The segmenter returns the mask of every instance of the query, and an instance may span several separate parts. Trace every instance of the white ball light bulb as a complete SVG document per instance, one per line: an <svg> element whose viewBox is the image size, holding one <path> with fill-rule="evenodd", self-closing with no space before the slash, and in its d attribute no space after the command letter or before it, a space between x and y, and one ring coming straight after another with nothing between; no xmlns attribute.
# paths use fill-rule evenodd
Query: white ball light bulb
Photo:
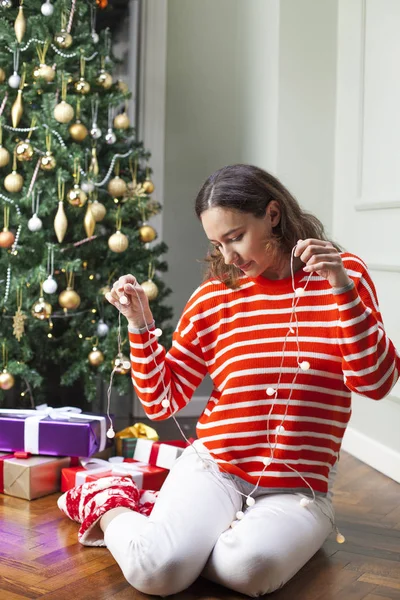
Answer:
<svg viewBox="0 0 400 600"><path fill-rule="evenodd" d="M47 279L43 282L43 291L47 294L52 294L56 292L57 288L57 282L55 281L51 275L49 275Z"/></svg>
<svg viewBox="0 0 400 600"><path fill-rule="evenodd" d="M100 320L97 326L97 333L100 337L104 337L108 334L109 330L109 327L104 321Z"/></svg>
<svg viewBox="0 0 400 600"><path fill-rule="evenodd" d="M310 369L310 363L307 361L302 361L299 365L301 369L301 370L306 371Z"/></svg>
<svg viewBox="0 0 400 600"><path fill-rule="evenodd" d="M106 134L105 136L105 140L107 144L111 145L115 143L117 138L116 139L116 134L111 130L113 129L109 129Z"/></svg>
<svg viewBox="0 0 400 600"><path fill-rule="evenodd" d="M163 408L168 408L170 405L170 401L167 399L163 399L165 400L162 400L161 404Z"/></svg>
<svg viewBox="0 0 400 600"><path fill-rule="evenodd" d="M15 89L19 88L20 83L21 79L17 72L15 70L13 74L13 75L10 76L8 80L9 85L10 87Z"/></svg>
<svg viewBox="0 0 400 600"><path fill-rule="evenodd" d="M295 289L295 296L300 297L304 296L305 294L305 289L301 287Z"/></svg>
<svg viewBox="0 0 400 600"><path fill-rule="evenodd" d="M246 505L250 507L255 505L255 499L253 497L249 496L246 499Z"/></svg>
<svg viewBox="0 0 400 600"><path fill-rule="evenodd" d="M263 463L266 467L270 465L272 463L272 459L271 457L267 457L263 459Z"/></svg>
<svg viewBox="0 0 400 600"><path fill-rule="evenodd" d="M159 328L157 328L154 330L150 332L157 337L160 337L162 334L162 330Z"/></svg>
<svg viewBox="0 0 400 600"><path fill-rule="evenodd" d="M266 391L267 395L269 396L273 396L276 392L275 388L271 387L268 387Z"/></svg>
<svg viewBox="0 0 400 600"><path fill-rule="evenodd" d="M99 36L96 31L92 31L91 36L94 44L97 44L99 41Z"/></svg>
<svg viewBox="0 0 400 600"><path fill-rule="evenodd" d="M112 427L110 427L107 432L106 434L109 439L111 439L115 437L115 432Z"/></svg>
<svg viewBox="0 0 400 600"><path fill-rule="evenodd" d="M51 1L47 0L46 1L41 7L41 13L45 16L50 16L52 15L54 11L54 6L49 2Z"/></svg>
<svg viewBox="0 0 400 600"><path fill-rule="evenodd" d="M240 520L243 519L244 515L244 512L242 511L238 511L236 514L236 519Z"/></svg>
<svg viewBox="0 0 400 600"><path fill-rule="evenodd" d="M279 433L283 433L285 430L284 426L280 425L276 427L276 431L279 435Z"/></svg>
<svg viewBox="0 0 400 600"><path fill-rule="evenodd" d="M338 533L336 537L336 539L337 543L342 544L345 542L345 537L340 533Z"/></svg>
<svg viewBox="0 0 400 600"><path fill-rule="evenodd" d="M125 305L127 305L129 302L128 298L126 296L122 295L119 299L120 304Z"/></svg>
<svg viewBox="0 0 400 600"><path fill-rule="evenodd" d="M41 219L35 214L29 219L28 224L28 229L32 232L36 232L42 229L42 224L43 226Z"/></svg>
<svg viewBox="0 0 400 600"><path fill-rule="evenodd" d="M306 507L310 504L310 500L307 498L303 497L302 499L301 497L300 504L302 507Z"/></svg>

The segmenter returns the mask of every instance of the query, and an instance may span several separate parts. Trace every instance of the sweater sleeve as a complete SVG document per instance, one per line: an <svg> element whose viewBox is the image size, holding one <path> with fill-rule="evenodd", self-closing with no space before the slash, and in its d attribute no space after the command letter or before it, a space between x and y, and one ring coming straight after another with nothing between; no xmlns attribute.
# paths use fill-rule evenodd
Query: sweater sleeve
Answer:
<svg viewBox="0 0 400 600"><path fill-rule="evenodd" d="M173 335L172 345L168 353L158 341L154 332L136 333L128 328L130 347L131 372L133 384L138 397L148 417L153 420L163 420L176 413L187 405L207 372L207 368L196 335L196 330L189 315L190 311L187 306ZM169 400L169 406L162 406L162 400Z"/></svg>
<svg viewBox="0 0 400 600"><path fill-rule="evenodd" d="M349 289L333 291L338 308L339 316L337 331L339 346L342 356L342 367L346 385L351 391L375 400L383 399L391 390L398 380L400 369L400 356L385 331L379 307L375 288L365 265L358 259L356 277L353 271L348 269L349 275L356 284Z"/></svg>

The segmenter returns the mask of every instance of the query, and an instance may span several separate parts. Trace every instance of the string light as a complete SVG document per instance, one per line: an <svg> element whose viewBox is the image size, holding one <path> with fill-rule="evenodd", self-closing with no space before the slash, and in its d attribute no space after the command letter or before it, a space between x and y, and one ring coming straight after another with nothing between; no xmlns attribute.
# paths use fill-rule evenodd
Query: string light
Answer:
<svg viewBox="0 0 400 600"><path fill-rule="evenodd" d="M264 467L252 492L246 495L234 487L229 485L224 478L224 484L233 489L240 495L245 498L245 503L250 509L255 503L254 494L265 471L272 464L274 457L274 452L278 444L277 439L278 435L286 431L283 424L287 415L289 405L296 380L300 371L307 371L312 367L308 361L300 361L299 326L296 310L299 299L305 296L307 286L313 273L309 274L304 287L295 287L294 270L294 253L296 246L292 248L290 264L293 294L291 316L288 330L283 344L282 355L276 387L268 386L265 393L271 397L275 397L271 404L267 420L267 441L271 455L263 459ZM275 429L275 442L272 446L269 437L269 422L279 391L283 370L283 365L288 335L296 335L295 341L297 348L297 368L294 375L281 423ZM175 417L172 413L171 416L185 441L192 447L202 462L203 469L211 468L216 477L221 477L220 468L213 461L201 456L197 449L187 438ZM161 375L162 371L155 359L155 350L152 345L155 338L159 337L162 333L161 329L150 330L146 320L143 306L137 290L134 285L134 291L140 306L146 330L150 337L150 342L149 346L152 352L152 359ZM301 474L287 463L283 463L289 469L296 473L311 491L313 498L301 497L299 504L302 508L306 508L315 503L316 497L313 488ZM340 544L344 543L345 538L339 531L335 524L334 517L327 514L320 505L315 504L324 515L328 518L336 532L336 541ZM171 404L167 397L168 393L165 387L163 376L161 378L164 392L161 404L163 408L169 409ZM123 306L127 306L130 301L125 295L121 295L118 302ZM235 518L240 521L244 516L244 511L238 511ZM120 318L121 312L119 312L118 338L120 344ZM107 415L109 415L110 401L110 393L108 395ZM107 431L107 436L114 437L114 432L110 426L111 434ZM235 527L238 521L232 521L231 527ZM109 390L110 392L113 373L112 372Z"/></svg>

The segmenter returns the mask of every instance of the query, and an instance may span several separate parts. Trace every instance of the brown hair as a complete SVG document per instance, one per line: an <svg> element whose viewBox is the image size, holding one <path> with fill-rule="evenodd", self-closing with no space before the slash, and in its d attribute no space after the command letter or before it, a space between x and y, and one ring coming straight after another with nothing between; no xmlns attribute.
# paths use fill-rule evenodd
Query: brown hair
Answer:
<svg viewBox="0 0 400 600"><path fill-rule="evenodd" d="M198 194L195 203L195 212L200 219L202 213L211 208L218 207L251 214L258 218L264 217L266 208L272 199L279 203L281 215L279 224L273 228L273 236L267 246L268 250L277 255L281 253L290 253L293 247L299 239L312 238L326 240L324 228L319 219L312 214L302 210L297 201L278 179L262 169L255 166L243 164L237 164L224 167L211 175L204 184ZM241 271L233 265L226 265L221 253L216 249L209 252L205 259L207 266L205 278L216 278L225 283L228 287L237 288Z"/></svg>

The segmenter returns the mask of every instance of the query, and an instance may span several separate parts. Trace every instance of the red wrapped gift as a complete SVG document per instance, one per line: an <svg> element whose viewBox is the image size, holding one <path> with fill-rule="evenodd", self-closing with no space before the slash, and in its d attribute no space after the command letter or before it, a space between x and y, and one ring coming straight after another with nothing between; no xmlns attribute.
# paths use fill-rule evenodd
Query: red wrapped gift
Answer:
<svg viewBox="0 0 400 600"><path fill-rule="evenodd" d="M0 454L0 492L15 497L31 500L47 495L60 491L61 470L71 464L71 459L68 457L40 456L32 456L28 453L24 452L10 454Z"/></svg>
<svg viewBox="0 0 400 600"><path fill-rule="evenodd" d="M150 465L131 459L122 459L122 457L112 457L108 462L100 459L93 459L86 461L81 461L82 466L78 467L63 468L61 476L61 491L64 492L76 486L89 481L93 481L100 478L112 475L129 475L140 489L148 489L156 491L160 489L168 474L168 470L160 467Z"/></svg>
<svg viewBox="0 0 400 600"><path fill-rule="evenodd" d="M171 469L175 461L189 444L185 441L175 440L173 441L157 442L146 439L138 439L133 454L133 459L142 462L167 469Z"/></svg>

